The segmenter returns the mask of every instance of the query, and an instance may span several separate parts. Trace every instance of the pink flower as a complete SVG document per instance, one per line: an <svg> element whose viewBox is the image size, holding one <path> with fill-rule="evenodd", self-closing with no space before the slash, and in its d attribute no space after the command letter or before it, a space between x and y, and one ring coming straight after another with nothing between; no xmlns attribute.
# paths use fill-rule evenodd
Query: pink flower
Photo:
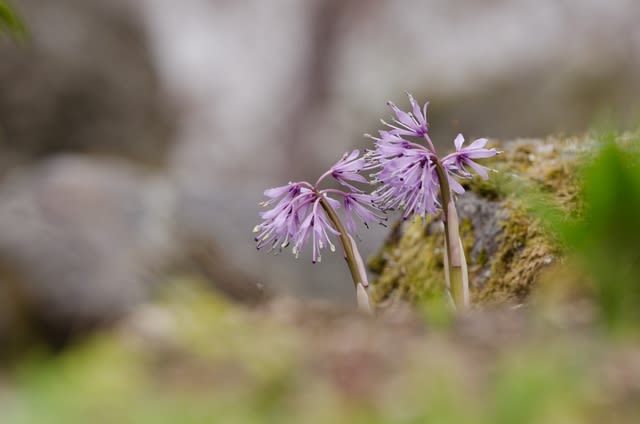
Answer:
<svg viewBox="0 0 640 424"><path fill-rule="evenodd" d="M293 243L293 253L297 256L310 239L312 246L312 262L321 261L321 251L328 246L332 252L335 248L330 235L339 236L340 234L322 206L322 201L326 202L332 210L336 211L343 205L348 231L355 232L354 215L361 219L365 224L375 221L382 223L388 218L373 212L376 208L371 196L351 184L351 182L365 183L369 181L360 173L369 168L364 159L359 156L359 151L355 150L346 154L324 174L319 178L315 185L305 181L297 182L266 190L264 194L269 198L260 204L264 207L275 205L270 209L259 214L263 221L254 228L256 245L258 249L269 245L269 250L280 251ZM327 176L331 176L338 182L350 190L346 191L331 188L319 190L319 185ZM339 197L342 201L336 200L335 197Z"/></svg>
<svg viewBox="0 0 640 424"><path fill-rule="evenodd" d="M355 192L362 192L362 190L357 188L350 184L350 182L355 182L367 184L370 182L360 173L368 168L364 158L360 156L359 150L354 150L350 153L345 153L341 159L335 164L324 174L320 177L316 183L316 187L327 176L331 175L337 182Z"/></svg>
<svg viewBox="0 0 640 424"><path fill-rule="evenodd" d="M412 107L412 112L406 112L399 109L393 102L389 101L387 103L392 109L395 115L394 122L396 125L390 124L382 121L384 124L392 128L391 133L398 135L412 136L421 137L428 132L428 124L426 118L426 111L428 106L428 102L424 104L422 110L411 94L407 93Z"/></svg>
<svg viewBox="0 0 640 424"><path fill-rule="evenodd" d="M457 151L448 155L442 160L443 165L453 174L465 177L471 177L471 172L466 168L467 166L471 168L484 179L488 179L488 172L489 168L480 165L473 160L476 159L482 159L492 157L499 153L495 148L488 149L484 148L488 141L486 138L482 138L474 140L468 147L463 147L464 141L462 134L458 134L454 142Z"/></svg>
<svg viewBox="0 0 640 424"><path fill-rule="evenodd" d="M374 140L375 149L366 153L367 160L371 163L370 168L377 168L377 172L372 175L374 184L378 182L379 186L373 193L374 201L381 210L392 210L398 208L405 210L402 218L406 219L413 215L424 215L437 212L441 207L439 199L440 185L435 166L440 160L429 137L426 116L427 102L422 110L412 96L408 94L413 112L406 112L389 102L395 114L394 125L382 122L393 129L379 131L379 137L368 136ZM478 164L474 160L491 157L497 154L496 149L485 149L487 139L478 139L468 146L463 148L464 138L459 134L454 142L457 151L444 157L441 162L446 173L450 189L453 193L462 194L465 189L455 178L470 178L469 167L484 178L488 177L487 168ZM427 145L419 143L421 139ZM410 141L413 136L417 141Z"/></svg>

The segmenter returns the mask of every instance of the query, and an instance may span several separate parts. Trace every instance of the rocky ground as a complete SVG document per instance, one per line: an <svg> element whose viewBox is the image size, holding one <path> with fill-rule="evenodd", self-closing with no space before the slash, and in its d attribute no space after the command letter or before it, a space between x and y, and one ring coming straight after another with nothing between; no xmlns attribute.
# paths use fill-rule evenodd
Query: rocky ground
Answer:
<svg viewBox="0 0 640 424"><path fill-rule="evenodd" d="M595 328L586 304L544 312L528 307L471 312L455 317L398 306L373 319L351 310L281 298L254 309L233 305L190 282L180 280L153 304L147 305L109 331L97 335L58 356L46 359L37 353L25 358L17 370L4 374L0 394L2 423L147 422L258 422L363 423L394 422L507 423L599 423L608 418L618 423L634 423L640 418L640 344L623 339L610 339Z"/></svg>

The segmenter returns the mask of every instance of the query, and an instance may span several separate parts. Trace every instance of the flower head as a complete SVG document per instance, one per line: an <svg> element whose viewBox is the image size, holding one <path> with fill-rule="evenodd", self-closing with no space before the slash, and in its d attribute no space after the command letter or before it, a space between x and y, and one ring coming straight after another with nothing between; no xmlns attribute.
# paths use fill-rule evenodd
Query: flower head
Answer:
<svg viewBox="0 0 640 424"><path fill-rule="evenodd" d="M438 186L432 154L429 150L420 146L411 146L403 147L400 153L392 153L398 144L402 145L402 141L387 139L386 143L381 141L377 159L380 166L379 171L373 175L376 182L380 183L380 187L374 191L374 201L383 210L393 210L397 208L404 209L403 217L406 219L414 214L423 215L429 213L435 213L439 204L437 198L437 190Z"/></svg>
<svg viewBox="0 0 640 424"><path fill-rule="evenodd" d="M364 158L360 156L359 150L354 150L350 153L345 153L339 161L335 164L324 174L320 177L316 183L316 187L326 176L331 175L337 182L355 192L363 192L349 183L351 182L356 182L368 184L369 182L361 173L363 170L368 169Z"/></svg>
<svg viewBox="0 0 640 424"><path fill-rule="evenodd" d="M293 248L293 253L298 257L299 251L304 247L310 236L312 241L312 263L321 262L321 250L328 245L331 251L335 252L335 247L332 243L329 237L329 233L339 236L340 234L329 222L325 212L320 206L320 198L314 199L314 201L309 213L301 224L299 225L297 233L295 235L295 242Z"/></svg>
<svg viewBox="0 0 640 424"><path fill-rule="evenodd" d="M261 203L264 208L276 202L278 203L271 209L260 213L260 217L265 221L255 227L253 232L258 233L255 239L258 249L270 244L270 250L276 249L278 251L288 246L292 238L298 233L301 221L301 217L305 215L314 199L313 191L299 183L290 183L286 185L266 190L264 193L270 199Z"/></svg>
<svg viewBox="0 0 640 424"><path fill-rule="evenodd" d="M347 229L351 232L355 231L354 215L359 218L366 224L376 221L382 223L387 218L374 212L376 207L370 195L353 186L351 182L369 182L360 173L369 166L356 150L346 154L324 174L319 178L315 185L303 181L269 189L263 193L269 198L260 204L264 207L274 206L270 209L259 214L263 221L253 229L257 235L255 239L258 249L268 245L270 250L280 251L293 243L293 253L297 256L310 239L312 244L312 259L314 263L321 261L321 250L327 247L334 251L335 247L331 240L330 235L341 236L338 225L330 216L329 210L334 214L342 205L346 221ZM350 190L346 191L331 188L321 190L318 187L322 180L331 175L336 181Z"/></svg>
<svg viewBox="0 0 640 424"><path fill-rule="evenodd" d="M412 112L406 112L399 109L393 102L389 101L387 103L392 109L395 115L394 121L395 125L384 122L383 123L391 128L393 134L398 135L412 136L421 137L428 132L428 124L426 118L426 111L428 106L428 102L424 104L422 110L411 94L407 93L412 107Z"/></svg>
<svg viewBox="0 0 640 424"><path fill-rule="evenodd" d="M365 193L349 193L342 197L343 203L347 230L351 233L355 233L356 229L353 217L354 215L359 217L368 229L370 222L377 222L383 225L387 218L384 216L374 212L377 208L373 196Z"/></svg>
<svg viewBox="0 0 640 424"><path fill-rule="evenodd" d="M367 159L379 169L372 176L379 186L374 192L374 201L382 210L403 209L405 219L415 214L422 215L436 212L441 207L438 195L441 190L437 167L441 168L446 176L449 188L453 193L464 194L464 188L455 178L470 178L469 167L483 177L487 178L487 168L478 164L475 160L494 156L498 152L494 149L485 149L487 139L477 139L467 147L463 147L464 138L460 134L454 141L456 151L440 159L428 134L426 115L427 102L421 110L414 98L409 94L412 111L406 112L399 109L393 103L389 103L395 114L394 125L383 122L392 129L380 131L378 137L371 137L374 141L375 149L367 153ZM412 136L421 140L427 144L411 141Z"/></svg>
<svg viewBox="0 0 640 424"><path fill-rule="evenodd" d="M471 173L466 167L470 167L484 179L488 179L488 172L489 168L480 165L473 160L487 158L494 156L499 152L494 148L488 149L484 148L488 141L486 138L482 138L474 140L468 147L463 147L464 141L462 134L458 134L454 142L456 148L456 152L449 154L442 160L443 164L452 174L464 177L471 177Z"/></svg>

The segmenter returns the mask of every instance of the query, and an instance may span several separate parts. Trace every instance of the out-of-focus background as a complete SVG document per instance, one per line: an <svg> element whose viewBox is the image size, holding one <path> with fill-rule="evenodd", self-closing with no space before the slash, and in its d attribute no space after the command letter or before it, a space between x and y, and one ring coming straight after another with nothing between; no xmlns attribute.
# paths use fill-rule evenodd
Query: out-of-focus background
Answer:
<svg viewBox="0 0 640 424"><path fill-rule="evenodd" d="M640 235L640 3L636 0L396 0L0 0L0 420L1 424L84 423L492 423L640 423L640 301L638 239ZM361 249L379 275L370 293L377 305L374 319L355 310L353 288L341 255L324 254L322 263L313 265L308 250L297 261L287 251L277 257L255 249L252 235L264 189L303 179L314 180L346 151L371 145L362 133L375 133L389 114L387 99L407 108L406 90L422 102L429 100L430 131L440 153L451 149L454 136L488 137L505 151L489 165L498 170L488 182L473 179L458 203L473 289L472 310L453 311L442 297L441 235L435 226L415 222L393 228L358 229Z"/></svg>
<svg viewBox="0 0 640 424"><path fill-rule="evenodd" d="M306 250L296 262L289 253L275 257L255 250L251 230L256 223L263 189L295 180L314 179L348 150L369 146L363 135L380 129L379 117L388 117L387 99L406 107L405 90L422 102L430 100L429 116L433 137L441 150L449 149L458 131L469 138L484 136L499 140L559 133L580 133L601 120L625 129L640 117L640 4L634 0L494 0L490 1L408 0L404 2L352 0L185 0L178 2L166 0L22 0L13 2L31 34L23 43L0 38L0 335L3 322L20 316L22 308L35 305L44 324L77 322L78 328L51 328L61 338L87 325L112 319L149 294L166 273L194 269L234 297L252 297L260 290L351 302L354 295L341 255L324 255L322 264L313 265ZM388 230L359 231L365 256L378 249Z"/></svg>
<svg viewBox="0 0 640 424"><path fill-rule="evenodd" d="M348 149L370 146L361 135L378 131L380 117L388 118L387 99L406 106L405 90L414 94L421 102L430 100L429 117L434 138L442 150L449 149L456 134L504 139L522 136L542 136L556 132L581 133L597 120L613 118L624 126L640 117L640 26L640 4L634 1L496 1L484 2L439 0L398 2L353 0L273 1L210 1L160 2L147 0L143 11L158 74L179 109L177 139L172 164L191 222L217 239L230 259L266 285L302 295L351 298L352 292L341 255L324 255L322 265L311 266L308 252L296 264L288 254L273 258L263 252L252 252L249 230L257 220L257 202L265 188L300 179L314 179ZM360 231L365 256L378 249L386 230Z"/></svg>

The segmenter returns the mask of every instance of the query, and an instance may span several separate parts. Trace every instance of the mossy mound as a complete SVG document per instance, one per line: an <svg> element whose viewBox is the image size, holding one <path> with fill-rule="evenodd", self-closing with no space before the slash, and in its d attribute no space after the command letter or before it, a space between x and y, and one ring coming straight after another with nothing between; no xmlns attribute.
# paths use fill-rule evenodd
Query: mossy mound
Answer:
<svg viewBox="0 0 640 424"><path fill-rule="evenodd" d="M594 143L589 137L579 138L555 138L511 141L499 146L503 153L486 164L497 170L487 181L477 178L466 182L467 192L458 198L457 204L461 222L461 233L469 267L472 302L476 304L519 303L525 299L544 269L562 257L562 252L553 235L548 233L538 218L529 212L533 197L544 196L566 213L572 214L579 210L577 164ZM373 286L372 294L376 303L398 298L416 303L444 290L443 233L440 217L428 217L425 222L418 218L414 221L398 223L381 251L369 261L370 268L379 275Z"/></svg>

